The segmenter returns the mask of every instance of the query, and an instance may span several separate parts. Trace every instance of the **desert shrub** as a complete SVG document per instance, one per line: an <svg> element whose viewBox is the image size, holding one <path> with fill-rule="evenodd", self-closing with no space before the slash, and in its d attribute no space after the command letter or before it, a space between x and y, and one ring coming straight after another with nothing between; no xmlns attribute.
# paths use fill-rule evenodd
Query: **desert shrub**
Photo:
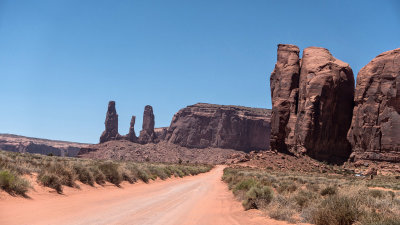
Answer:
<svg viewBox="0 0 400 225"><path fill-rule="evenodd" d="M315 192L319 191L319 187L320 188L318 184L311 183L307 183L306 185L306 189L310 191Z"/></svg>
<svg viewBox="0 0 400 225"><path fill-rule="evenodd" d="M313 217L313 222L317 225L352 225L356 221L360 214L360 212L356 200L345 196L333 195L322 201L315 213Z"/></svg>
<svg viewBox="0 0 400 225"><path fill-rule="evenodd" d="M248 179L245 179L237 183L234 188L234 192L241 191L239 190L247 191L251 189L252 187L257 185L257 181L255 179L251 178L246 178Z"/></svg>
<svg viewBox="0 0 400 225"><path fill-rule="evenodd" d="M368 193L369 195L375 198L382 198L384 196L384 192L380 190L372 189L374 190L369 190Z"/></svg>
<svg viewBox="0 0 400 225"><path fill-rule="evenodd" d="M261 187L261 188L253 186L248 192L246 192L245 198L242 204L246 210L251 209L256 209L267 206L272 200L273 198L273 192L271 188L267 186Z"/></svg>
<svg viewBox="0 0 400 225"><path fill-rule="evenodd" d="M291 193L297 190L297 188L298 188L296 184L292 182L291 183L287 182L284 182L280 183L278 187L275 189L280 193L287 192Z"/></svg>
<svg viewBox="0 0 400 225"><path fill-rule="evenodd" d="M142 169L138 169L137 174L138 178L142 180L143 182L148 183L150 178L150 176L146 171Z"/></svg>
<svg viewBox="0 0 400 225"><path fill-rule="evenodd" d="M321 190L320 194L323 196L329 195L333 195L337 193L337 187L332 186L328 186Z"/></svg>
<svg viewBox="0 0 400 225"><path fill-rule="evenodd" d="M181 177L185 176L185 173L179 168L175 168L174 175L176 177Z"/></svg>
<svg viewBox="0 0 400 225"><path fill-rule="evenodd" d="M38 181L45 186L49 187L56 190L60 195L63 192L62 183L58 175L52 173L48 173L47 172L40 174L38 177Z"/></svg>
<svg viewBox="0 0 400 225"><path fill-rule="evenodd" d="M121 171L119 170L119 166L117 163L111 162L104 162L99 165L99 167L100 171L104 174L107 181L116 185L118 187L123 180L123 177Z"/></svg>
<svg viewBox="0 0 400 225"><path fill-rule="evenodd" d="M48 173L58 176L59 179L62 185L65 185L71 187L76 187L75 180L76 178L75 173L70 167L68 164L56 162L53 162L43 168L42 169L41 174Z"/></svg>
<svg viewBox="0 0 400 225"><path fill-rule="evenodd" d="M171 177L173 174L173 170L172 166L168 165L170 166L166 166L164 169L164 170L168 177Z"/></svg>
<svg viewBox="0 0 400 225"><path fill-rule="evenodd" d="M282 220L287 221L294 223L295 221L293 218L295 211L289 207L286 207L278 205L274 205L274 206L269 208L268 211L268 216L269 216L274 219L278 220Z"/></svg>
<svg viewBox="0 0 400 225"><path fill-rule="evenodd" d="M104 184L105 184L106 178L102 171L97 167L92 167L91 169L93 176L94 179L96 183L101 185Z"/></svg>
<svg viewBox="0 0 400 225"><path fill-rule="evenodd" d="M313 192L302 190L300 190L293 198L296 203L301 209L307 206L310 202L311 201L315 198L316 198L315 194Z"/></svg>
<svg viewBox="0 0 400 225"><path fill-rule="evenodd" d="M400 215L384 215L376 213L370 213L372 214L364 215L360 222L360 224L365 225L399 225L400 223Z"/></svg>
<svg viewBox="0 0 400 225"><path fill-rule="evenodd" d="M88 184L92 186L94 185L95 179L92 172L86 167L81 164L75 164L73 167L74 170L77 176L78 180L82 182L83 183Z"/></svg>
<svg viewBox="0 0 400 225"><path fill-rule="evenodd" d="M148 168L150 172L153 176L154 177L155 177L154 179L158 177L162 179L163 180L164 180L169 177L168 176L166 172L165 173L164 169L158 166L151 166Z"/></svg>
<svg viewBox="0 0 400 225"><path fill-rule="evenodd" d="M135 178L134 174L131 174L133 173L129 170L125 168L123 168L122 170L121 168L122 179L126 181L127 181L132 184L136 182L137 179Z"/></svg>
<svg viewBox="0 0 400 225"><path fill-rule="evenodd" d="M11 194L23 195L24 197L30 186L30 185L28 181L24 179L19 177L11 172L7 170L0 170L0 188L7 192Z"/></svg>

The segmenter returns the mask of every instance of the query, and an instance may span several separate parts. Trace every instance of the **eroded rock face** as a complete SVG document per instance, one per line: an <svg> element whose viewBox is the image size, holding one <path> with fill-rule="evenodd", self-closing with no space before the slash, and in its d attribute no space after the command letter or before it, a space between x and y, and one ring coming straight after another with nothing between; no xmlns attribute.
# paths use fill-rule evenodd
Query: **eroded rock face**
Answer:
<svg viewBox="0 0 400 225"><path fill-rule="evenodd" d="M157 137L154 131L155 120L154 117L153 110L152 106L148 105L146 105L144 110L143 119L142 129L140 133L139 139L139 143L145 144L146 143L150 143L155 141Z"/></svg>
<svg viewBox="0 0 400 225"><path fill-rule="evenodd" d="M106 116L105 125L105 130L102 134L100 138L100 143L103 143L107 141L113 140L117 140L121 137L118 132L118 115L115 108L115 101L110 101L108 105L108 108Z"/></svg>
<svg viewBox="0 0 400 225"><path fill-rule="evenodd" d="M185 147L202 148L211 147L228 148L242 150L269 149L270 129L270 117L271 111L266 109L251 108L236 106L230 106L216 105L199 103L182 109L177 113L174 116L165 138L168 142L180 145Z"/></svg>
<svg viewBox="0 0 400 225"><path fill-rule="evenodd" d="M136 117L134 116L132 116L130 124L129 133L126 135L126 139L132 142L137 142L137 138L134 127L135 125L135 121Z"/></svg>
<svg viewBox="0 0 400 225"><path fill-rule="evenodd" d="M79 148L87 147L88 144L52 140L35 138L21 136L8 134L0 134L0 149L6 151L25 153L35 153L40 154L47 155L51 154L57 156L62 156L75 157L81 149Z"/></svg>
<svg viewBox="0 0 400 225"><path fill-rule="evenodd" d="M357 84L355 94L355 105L351 127L348 133L348 138L353 148L353 157L357 160L361 159L396 162L400 162L400 48L394 50L382 53L361 69L357 77Z"/></svg>
<svg viewBox="0 0 400 225"><path fill-rule="evenodd" d="M297 120L295 130L296 148L295 152L303 152L319 160L336 161L347 159L351 152L351 147L346 138L351 122L353 108L354 86L354 78L352 70L349 65L333 57L327 49L314 47L304 49L301 65L301 69L299 87L299 94Z"/></svg>
<svg viewBox="0 0 400 225"><path fill-rule="evenodd" d="M299 81L300 69L299 48L294 45L286 45L280 44L278 46L277 61L275 68L270 77L271 95L272 101L271 130L271 149L275 150L279 150L284 152L288 150L288 145L294 145L293 136L297 112L297 105Z"/></svg>
<svg viewBox="0 0 400 225"><path fill-rule="evenodd" d="M159 128L155 128L154 131L157 137L157 142L165 140L165 138L167 133L168 127L161 127Z"/></svg>
<svg viewBox="0 0 400 225"><path fill-rule="evenodd" d="M352 70L348 64L334 58L327 49L315 47L306 48L303 52L303 58L299 60L299 50L297 46L291 45L278 45L278 60L270 79L272 101L273 105L271 123L271 148L282 152L289 151L296 154L306 154L319 160L340 161L347 159L351 152L351 147L346 138L352 115L354 90L354 79Z"/></svg>

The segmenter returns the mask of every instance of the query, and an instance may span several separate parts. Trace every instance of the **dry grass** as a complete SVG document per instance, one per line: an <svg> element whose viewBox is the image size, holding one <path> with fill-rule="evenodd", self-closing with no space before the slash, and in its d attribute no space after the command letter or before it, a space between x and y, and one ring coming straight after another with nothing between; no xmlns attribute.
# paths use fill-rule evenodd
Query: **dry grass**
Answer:
<svg viewBox="0 0 400 225"><path fill-rule="evenodd" d="M61 194L64 186L79 188L75 181L79 181L92 186L96 183L102 185L108 182L118 186L124 181L131 183L141 180L147 183L149 180L153 180L158 178L165 179L173 176L180 177L202 173L209 171L213 166L198 164L178 164L146 163L138 163L123 161L107 161L84 159L64 157L48 156L35 154L0 151L0 188L12 194L23 195L27 192L30 186L28 182L20 176L34 173L38 173L38 182L43 185L54 189Z"/></svg>
<svg viewBox="0 0 400 225"><path fill-rule="evenodd" d="M378 190L370 189L370 187L386 187L399 188L399 180L394 177L377 177L373 180L365 178L356 177L352 174L326 174L312 173L278 172L267 170L239 167L237 168L226 168L224 171L223 179L238 198L243 201L243 205L245 209L257 208L266 211L271 218L288 221L293 223L302 222L306 222L318 225L349 225L354 224L361 225L391 225L400 224L400 193L388 190Z"/></svg>

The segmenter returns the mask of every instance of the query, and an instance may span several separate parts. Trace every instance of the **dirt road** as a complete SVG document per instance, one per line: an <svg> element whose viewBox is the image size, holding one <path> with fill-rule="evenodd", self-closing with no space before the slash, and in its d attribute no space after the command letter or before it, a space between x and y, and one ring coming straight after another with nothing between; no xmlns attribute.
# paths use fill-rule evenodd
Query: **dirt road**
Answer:
<svg viewBox="0 0 400 225"><path fill-rule="evenodd" d="M66 224L97 224L136 224L140 225L155 224L165 225L176 224L190 225L194 224L203 225L210 224L214 225L223 224L235 225L240 224L250 225L255 224L285 224L287 223L269 219L262 215L260 211L255 210L245 211L239 202L235 200L232 194L221 180L223 167L219 166L208 173L180 179L170 179L166 181L159 181L149 184L142 184L124 185L122 189L114 187L102 188L85 187L78 191L68 189L64 195L32 193L32 199L12 198L0 199L0 225L15 224L21 225L25 224L34 225L55 224L59 225Z"/></svg>

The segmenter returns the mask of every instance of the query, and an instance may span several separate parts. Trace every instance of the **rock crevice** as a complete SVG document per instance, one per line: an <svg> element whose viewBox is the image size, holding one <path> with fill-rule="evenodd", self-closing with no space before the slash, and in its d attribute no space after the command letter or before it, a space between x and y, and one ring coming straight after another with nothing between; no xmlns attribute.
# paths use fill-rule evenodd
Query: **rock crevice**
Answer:
<svg viewBox="0 0 400 225"><path fill-rule="evenodd" d="M271 143L271 148L283 152L287 151L297 154L306 154L316 159L330 161L339 161L347 158L351 151L351 147L346 138L347 131L350 125L353 107L354 85L354 79L352 70L349 65L333 57L327 49L315 47L304 48L302 60L299 56L299 47L292 45L278 45L278 57L276 66L270 77L272 102Z"/></svg>
<svg viewBox="0 0 400 225"><path fill-rule="evenodd" d="M355 92L355 105L353 115L352 123L347 136L353 148L352 160L370 160L381 161L400 162L400 49L395 49L379 55L359 71L357 78L357 84Z"/></svg>

